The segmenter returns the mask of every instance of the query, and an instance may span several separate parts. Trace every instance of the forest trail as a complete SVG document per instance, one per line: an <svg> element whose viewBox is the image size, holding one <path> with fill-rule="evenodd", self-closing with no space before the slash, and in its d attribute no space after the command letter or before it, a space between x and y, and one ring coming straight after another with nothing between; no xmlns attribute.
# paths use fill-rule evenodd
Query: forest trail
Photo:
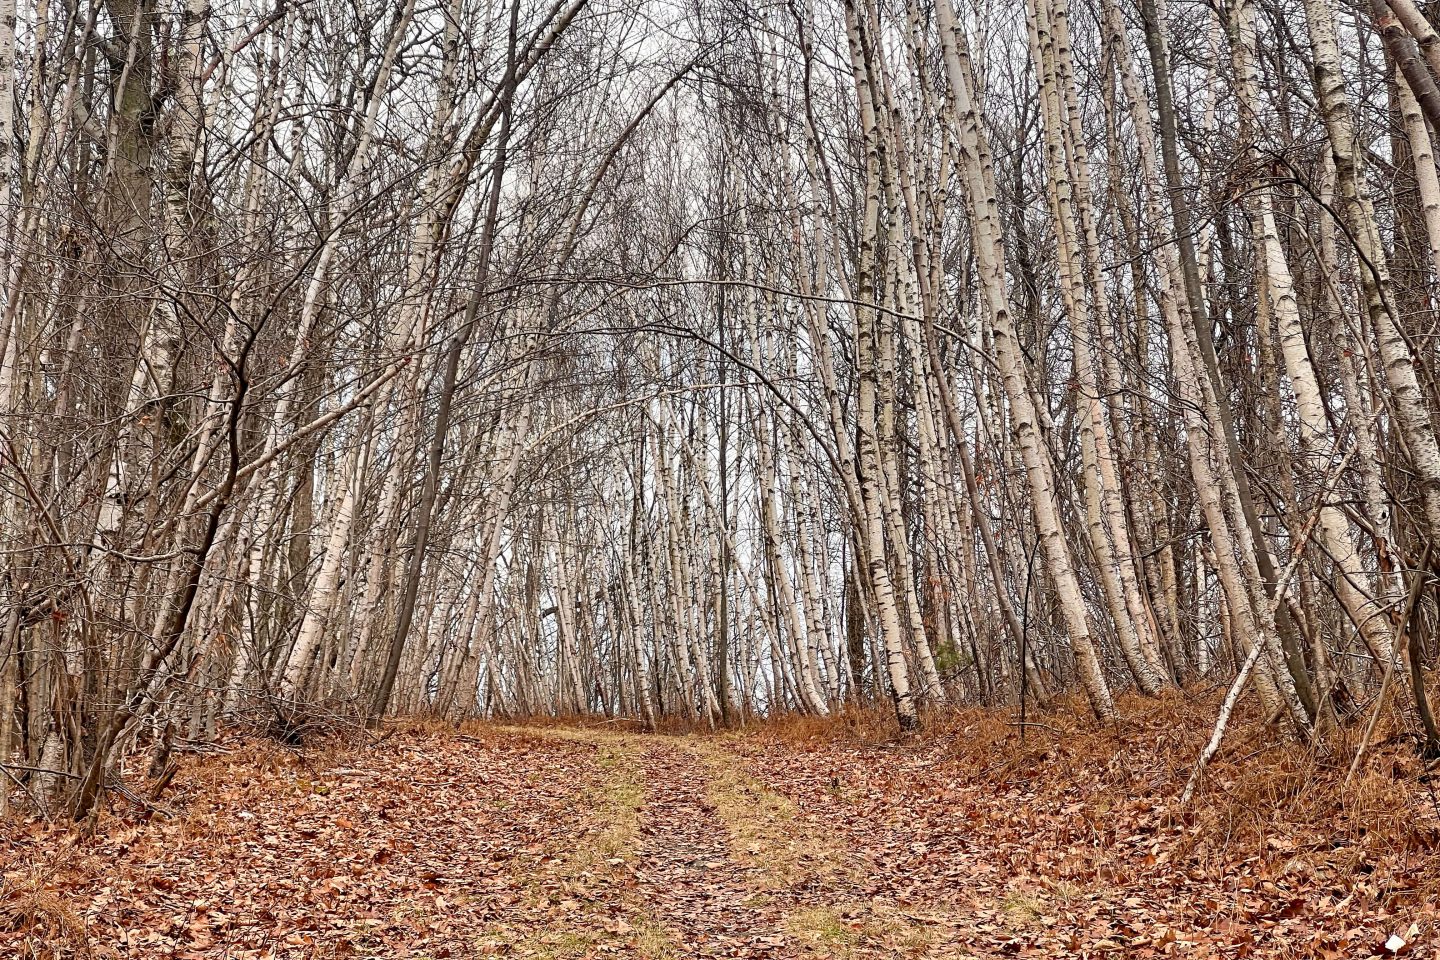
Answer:
<svg viewBox="0 0 1440 960"><path fill-rule="evenodd" d="M1314 827L1273 822L1258 856L1236 847L1225 859L1198 846L1193 828L1167 826L1154 801L1137 788L1155 769L1126 784L1040 743L987 773L943 738L908 744L789 743L750 735L654 736L590 729L479 727L467 732L408 730L373 746L301 753L254 741L234 744L228 754L191 759L158 809L117 806L91 838L74 837L42 822L8 821L0 838L0 956L255 960L365 957L428 960L498 955L537 958L929 958L1151 956L1254 957L1387 955L1382 944L1396 932L1416 944L1433 935L1433 908L1424 907L1434 868L1421 849L1436 836L1434 816L1414 811L1415 848L1379 849L1330 822L1321 845Z"/></svg>
<svg viewBox="0 0 1440 960"><path fill-rule="evenodd" d="M728 833L708 795L711 782L709 772L693 751L657 743L648 745L632 756L642 766L644 789L636 872L641 903L650 904L656 918L678 948L698 956L756 956L768 954L777 942L783 917L757 892L753 874L731 856Z"/></svg>
<svg viewBox="0 0 1440 960"><path fill-rule="evenodd" d="M564 916L553 916L543 929L512 937L500 950L547 957L596 956L743 958L889 955L863 948L855 931L823 905L841 891L844 852L796 814L791 803L740 770L741 759L724 748L723 740L614 734L596 730L543 729L509 730L510 735L593 746L601 774L597 794L583 818L590 824L579 832L585 839L567 854L552 861L555 888L571 895ZM609 871L595 869L602 860Z"/></svg>

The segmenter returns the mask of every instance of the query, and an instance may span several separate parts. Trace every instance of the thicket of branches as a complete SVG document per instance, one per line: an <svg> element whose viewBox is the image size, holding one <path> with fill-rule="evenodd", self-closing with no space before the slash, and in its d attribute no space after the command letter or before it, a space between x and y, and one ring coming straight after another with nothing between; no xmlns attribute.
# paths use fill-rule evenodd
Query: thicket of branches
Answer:
<svg viewBox="0 0 1440 960"><path fill-rule="evenodd" d="M1273 718L1309 738L1348 721L1392 674L1428 750L1440 750L1424 691L1437 656L1432 575L1440 523L1435 334L1440 277L1440 39L1418 0L1028 0L1027 6L948 0L693 0L315 0L258 7L247 0L25 0L0 0L0 209L5 210L0 336L0 772L39 804L86 813L134 746L202 742L230 719L260 718L290 733L317 709L344 716L584 713L717 724L782 709L825 714L846 700L889 699L906 729L926 706L1081 692L1104 719L1116 692L1245 675Z"/></svg>

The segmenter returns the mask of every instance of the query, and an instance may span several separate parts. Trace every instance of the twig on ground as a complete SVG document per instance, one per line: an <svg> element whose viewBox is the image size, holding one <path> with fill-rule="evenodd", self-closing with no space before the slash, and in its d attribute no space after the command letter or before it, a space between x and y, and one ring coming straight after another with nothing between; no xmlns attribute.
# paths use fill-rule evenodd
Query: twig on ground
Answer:
<svg viewBox="0 0 1440 960"><path fill-rule="evenodd" d="M1008 725L1025 728L1028 727L1035 727L1047 730L1057 735L1062 735L1062 731L1055 727L1044 723L1029 721L1008 721Z"/></svg>
<svg viewBox="0 0 1440 960"><path fill-rule="evenodd" d="M1348 770L1344 783L1348 786L1356 773L1368 748L1379 718L1382 712L1394 673L1396 658L1400 651L1411 618L1428 575L1427 571L1433 545L1427 544L1421 562L1413 572L1413 578L1397 623L1382 679L1381 687L1354 758Z"/></svg>
<svg viewBox="0 0 1440 960"><path fill-rule="evenodd" d="M1187 808L1193 798L1205 768L1218 750L1223 738L1230 715L1263 650L1264 637L1253 637L1252 647L1223 703L1211 736L1200 756L1187 782L1180 799L1181 809ZM1290 580L1298 566L1318 522L1331 490L1349 463L1355 448L1351 447L1332 470L1293 548L1291 557L1275 586L1274 594L1268 602L1267 620L1271 620L1287 596Z"/></svg>

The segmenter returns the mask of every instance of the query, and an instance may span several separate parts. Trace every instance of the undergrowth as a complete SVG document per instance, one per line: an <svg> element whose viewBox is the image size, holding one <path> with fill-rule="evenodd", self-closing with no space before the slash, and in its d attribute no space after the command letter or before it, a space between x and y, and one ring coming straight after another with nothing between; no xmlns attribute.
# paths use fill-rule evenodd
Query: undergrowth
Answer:
<svg viewBox="0 0 1440 960"><path fill-rule="evenodd" d="M1260 872L1333 869L1353 873L1381 860L1416 863L1419 886L1396 892L1426 900L1440 899L1440 867L1432 853L1440 843L1440 793L1433 779L1440 774L1418 754L1406 717L1396 708L1382 716L1355 777L1346 781L1365 726L1357 721L1306 743L1259 714L1254 705L1242 705L1232 717L1221 749L1206 769L1201 791L1188 809L1179 809L1178 799L1214 724L1220 694L1177 691L1153 699L1129 694L1118 699L1114 723L1098 723L1080 698L1058 700L1020 724L1013 710L965 708L930 711L918 738L899 738L892 714L880 707L852 708L832 717L784 716L754 725L750 732L760 750L766 742L798 749L854 748L934 752L951 783L994 789L1023 788L1037 807L1072 810L1076 833L1092 828L1113 812L1179 832L1180 840L1165 854L1206 869L1242 863Z"/></svg>

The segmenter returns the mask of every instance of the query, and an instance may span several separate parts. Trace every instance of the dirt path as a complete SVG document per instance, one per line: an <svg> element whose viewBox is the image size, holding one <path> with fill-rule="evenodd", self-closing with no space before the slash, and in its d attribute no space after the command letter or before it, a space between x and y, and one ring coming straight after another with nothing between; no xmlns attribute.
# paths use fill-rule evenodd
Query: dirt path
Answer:
<svg viewBox="0 0 1440 960"><path fill-rule="evenodd" d="M712 777L706 764L692 751L661 742L649 742L636 757L644 772L644 803L640 811L640 838L636 876L639 883L638 899L671 937L674 949L685 956L753 958L781 956L792 939L783 930L785 904L765 893L754 868L737 863L731 856L731 836L711 799Z"/></svg>
<svg viewBox="0 0 1440 960"><path fill-rule="evenodd" d="M517 953L545 957L591 957L617 950L627 956L657 960L672 958L837 958L843 960L921 956L940 958L966 956L932 942L931 932L895 910L893 903L869 896L863 882L869 871L862 855L827 836L823 825L801 814L792 802L746 773L741 758L715 739L626 736L586 731L552 730L522 734L592 744L609 776L608 801L598 804L590 816L609 825L599 854L580 848L556 864L560 888L576 890L577 877L595 881L584 885L584 909L565 918L566 933L546 932L547 944L532 952L522 943ZM613 871L606 880L582 868L602 860Z"/></svg>

